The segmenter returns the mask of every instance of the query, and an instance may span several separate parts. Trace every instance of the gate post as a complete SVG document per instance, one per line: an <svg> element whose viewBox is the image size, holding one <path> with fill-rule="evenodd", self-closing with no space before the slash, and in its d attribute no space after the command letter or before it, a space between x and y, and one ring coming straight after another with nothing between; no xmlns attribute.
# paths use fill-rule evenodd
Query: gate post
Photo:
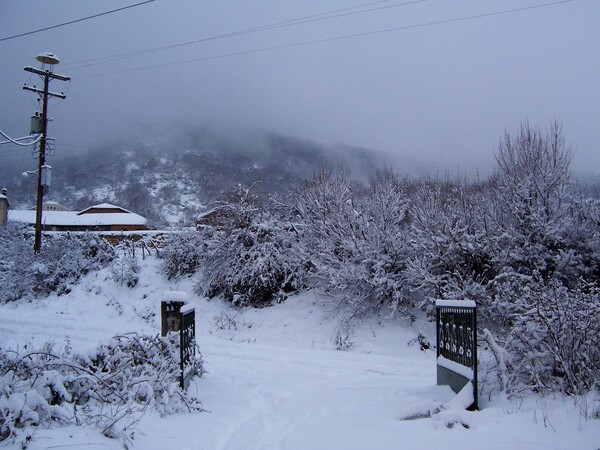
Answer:
<svg viewBox="0 0 600 450"><path fill-rule="evenodd" d="M191 379L195 374L195 307L186 304L188 298L186 293L181 291L168 291L164 293L164 299L161 303L161 336L165 336L170 332L179 332L179 365L180 369L179 384L182 389L186 390L189 385Z"/></svg>
<svg viewBox="0 0 600 450"><path fill-rule="evenodd" d="M161 336L165 337L169 331L180 331L181 327L180 322L180 309L184 306L188 299L188 297L186 293L182 291L166 291L163 295L163 301L161 301Z"/></svg>
<svg viewBox="0 0 600 450"><path fill-rule="evenodd" d="M460 392L468 383L472 383L473 389L473 403L468 409L473 410L478 408L477 346L477 333L476 306L475 302L466 300L459 301L447 300L436 300L437 380L437 385L449 385L455 393Z"/></svg>

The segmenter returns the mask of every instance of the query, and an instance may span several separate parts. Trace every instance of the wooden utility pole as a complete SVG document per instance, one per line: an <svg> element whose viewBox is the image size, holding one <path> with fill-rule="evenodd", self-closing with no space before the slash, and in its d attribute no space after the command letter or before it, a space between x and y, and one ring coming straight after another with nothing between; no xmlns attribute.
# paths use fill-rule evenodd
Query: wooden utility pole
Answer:
<svg viewBox="0 0 600 450"><path fill-rule="evenodd" d="M42 220L43 198L46 185L45 177L49 175L46 164L47 125L48 119L47 111L48 107L48 97L55 97L65 99L64 93L57 93L49 92L49 81L52 79L57 79L61 81L69 81L70 77L62 75L56 74L44 68L47 63L51 68L60 61L51 53L42 53L35 58L43 64L42 69L36 69L30 66L25 67L24 70L38 75L43 78L44 86L42 91L35 86L31 87L24 84L23 89L37 93L40 97L42 101L41 134L38 159L37 182L37 192L36 215L34 247L34 252L39 253L41 249L42 233Z"/></svg>

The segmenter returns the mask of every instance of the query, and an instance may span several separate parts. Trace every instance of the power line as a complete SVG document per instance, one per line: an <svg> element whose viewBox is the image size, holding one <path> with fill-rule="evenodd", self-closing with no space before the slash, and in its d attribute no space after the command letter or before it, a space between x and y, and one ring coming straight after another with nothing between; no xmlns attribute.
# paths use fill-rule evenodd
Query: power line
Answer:
<svg viewBox="0 0 600 450"><path fill-rule="evenodd" d="M75 70L85 68L129 58L200 43L237 36L265 31L304 24L313 22L376 11L410 5L427 1L428 0L416 0L395 4L370 8L352 12L343 12L353 10L383 3L388 3L392 0L380 0L350 7L343 8L288 20L265 25L236 31L169 45L130 52L75 62L66 65L71 66L69 70ZM78 64L85 64L78 66L72 67Z"/></svg>
<svg viewBox="0 0 600 450"><path fill-rule="evenodd" d="M562 0L553 2L486 13L428 22L412 25L403 26L370 31L343 35L274 46L216 55L197 58L174 62L151 65L128 69L79 76L78 78L89 78L101 76L133 72L178 65L202 61L212 60L257 53L321 43L336 41L346 39L370 36L385 33L415 29L484 18L489 17L514 13L564 4L573 2L577 0Z"/></svg>
<svg viewBox="0 0 600 450"><path fill-rule="evenodd" d="M128 9L135 7L155 1L156 0L146 0L146 1L123 7L104 12L89 16L74 20L47 27L7 37L0 38L0 42L37 33L48 30L57 28L76 23L95 18Z"/></svg>
<svg viewBox="0 0 600 450"><path fill-rule="evenodd" d="M8 140L6 141L1 141L0 144L12 143L12 144L20 146L29 146L35 144L41 140L42 136L41 134L40 134L36 136L28 136L20 138L14 139L9 136L1 130L0 131L0 135L1 135ZM32 138L36 137L35 141L24 143L18 141L24 140L27 140Z"/></svg>

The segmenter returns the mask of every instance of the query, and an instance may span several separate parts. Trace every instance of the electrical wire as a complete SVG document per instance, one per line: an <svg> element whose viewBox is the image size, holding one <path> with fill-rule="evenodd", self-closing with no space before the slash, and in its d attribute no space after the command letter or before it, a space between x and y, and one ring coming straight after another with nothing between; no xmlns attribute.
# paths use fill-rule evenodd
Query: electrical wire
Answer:
<svg viewBox="0 0 600 450"><path fill-rule="evenodd" d="M25 36L49 30L80 22L91 19L110 14L128 9L146 4L156 0L147 0L142 2L127 6L96 14L78 19L43 28L10 36L2 38L0 38L0 42Z"/></svg>
<svg viewBox="0 0 600 450"><path fill-rule="evenodd" d="M27 150L23 149L23 155L22 155L18 170L17 169L17 173L21 173L22 167L25 159L26 151Z"/></svg>
<svg viewBox="0 0 600 450"><path fill-rule="evenodd" d="M40 141L43 136L42 134L36 135L38 136L37 137L34 141L26 143L22 143L18 141L23 140L29 139L35 136L37 136L35 135L23 137L21 138L13 139L2 131L1 129L0 131L0 135L9 140L5 141L1 141L0 144L4 144L11 143L20 146L28 146L33 145Z"/></svg>
<svg viewBox="0 0 600 450"><path fill-rule="evenodd" d="M237 36L287 27L347 16L360 14L425 2L426 0L416 0L395 4L377 7L350 12L343 12L383 3L389 3L390 0L379 0L381 1L372 2L311 15L265 25L207 37L189 41L125 53L97 58L68 63L64 66L76 66L69 69L76 70L116 61L135 57L195 44Z"/></svg>
<svg viewBox="0 0 600 450"><path fill-rule="evenodd" d="M202 61L212 60L257 53L321 43L330 42L346 39L370 36L392 32L402 31L465 21L472 20L542 8L573 2L577 0L562 0L552 2L529 6L473 15L416 24L357 33L348 34L325 38L260 48L197 58L180 61L144 66L129 69L78 76L79 79L126 73L179 65Z"/></svg>

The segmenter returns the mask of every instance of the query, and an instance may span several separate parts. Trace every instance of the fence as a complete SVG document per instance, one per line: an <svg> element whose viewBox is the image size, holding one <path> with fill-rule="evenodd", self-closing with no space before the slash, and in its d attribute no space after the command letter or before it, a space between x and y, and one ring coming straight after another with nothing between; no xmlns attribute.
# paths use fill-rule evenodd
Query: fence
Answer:
<svg viewBox="0 0 600 450"><path fill-rule="evenodd" d="M477 336L476 307L473 301L451 301L437 300L436 306L437 354L437 385L448 385L458 394L468 383L472 383L473 389L473 403L469 409L478 409L477 384Z"/></svg>

